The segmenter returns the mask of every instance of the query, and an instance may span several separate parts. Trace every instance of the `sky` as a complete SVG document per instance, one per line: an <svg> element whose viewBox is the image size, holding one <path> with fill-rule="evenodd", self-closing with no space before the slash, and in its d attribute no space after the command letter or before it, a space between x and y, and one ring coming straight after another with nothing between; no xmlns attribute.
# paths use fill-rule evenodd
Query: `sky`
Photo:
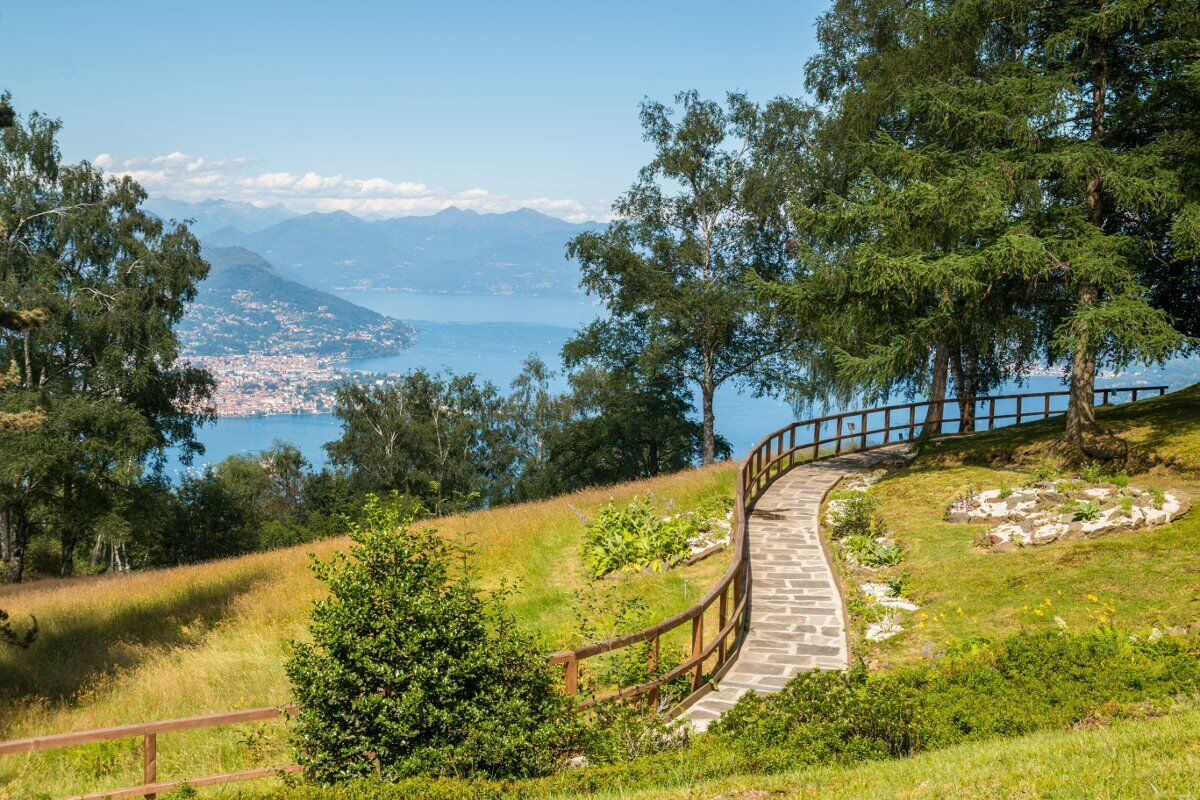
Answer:
<svg viewBox="0 0 1200 800"><path fill-rule="evenodd" d="M651 154L638 126L637 105L646 97L665 101L686 88L714 98L736 89L761 102L779 95L803 95L803 64L814 50L814 24L827 2L669 0L524 2L223 2L75 2L0 0L0 88L10 91L19 114L35 109L64 121L60 144L67 160L90 160L110 171L132 174L153 194L189 199L219 198L313 210L393 215L432 213L450 205L495 212L526 206L574 221L602 219Z"/></svg>

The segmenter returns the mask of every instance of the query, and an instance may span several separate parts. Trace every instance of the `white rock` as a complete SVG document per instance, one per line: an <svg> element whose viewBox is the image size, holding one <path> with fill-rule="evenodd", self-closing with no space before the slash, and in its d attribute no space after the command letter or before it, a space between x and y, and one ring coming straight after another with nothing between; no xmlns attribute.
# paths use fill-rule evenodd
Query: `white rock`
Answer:
<svg viewBox="0 0 1200 800"><path fill-rule="evenodd" d="M891 637L903 631L903 628L894 616L889 616L884 619L869 625L865 634L865 638L874 642L882 641Z"/></svg>
<svg viewBox="0 0 1200 800"><path fill-rule="evenodd" d="M1091 487L1083 490L1085 494L1092 497L1099 498L1106 498L1111 494L1111 490L1103 487Z"/></svg>
<svg viewBox="0 0 1200 800"><path fill-rule="evenodd" d="M1035 544L1044 544L1053 541L1068 532L1069 528L1067 524L1056 522L1053 522L1041 525L1032 532L1031 541Z"/></svg>

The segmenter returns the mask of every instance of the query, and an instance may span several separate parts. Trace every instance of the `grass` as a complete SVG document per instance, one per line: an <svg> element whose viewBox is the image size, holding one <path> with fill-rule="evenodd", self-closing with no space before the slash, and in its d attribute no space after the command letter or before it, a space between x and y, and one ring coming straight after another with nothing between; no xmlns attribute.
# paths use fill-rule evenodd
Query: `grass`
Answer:
<svg viewBox="0 0 1200 800"><path fill-rule="evenodd" d="M879 513L905 550L901 568L908 595L922 607L909 620L903 633L870 648L871 658L884 665L917 659L946 641L981 636L998 637L1017 630L1064 626L1075 631L1106 624L1141 633L1195 624L1200 617L1200 513L1194 512L1172 525L1006 553L985 553L973 544L974 534L989 527L946 523L942 517L947 504L969 485L977 489L1022 485L1057 457L1052 443L1061 434L1062 420L1052 420L945 442L927 448L908 466L889 473L873 490ZM1100 411L1100 424L1129 440L1135 469L1128 475L1130 485L1170 491L1200 500L1200 390L1194 387L1164 397ZM1052 463L1070 476L1070 466Z"/></svg>
<svg viewBox="0 0 1200 800"><path fill-rule="evenodd" d="M268 784L246 785L234 793L237 800L382 800L484 797L490 800L575 800L586 797L601 800L800 800L882 800L887 797L920 800L1125 800L1129 798L1194 798L1195 777L1200 767L1200 712L1192 706L1155 719L1114 721L1109 726L1080 730L1045 732L1007 739L964 744L903 759L760 774L729 750L705 749L703 761L685 758L654 758L653 770L601 771L589 779L587 770L566 773L546 779L507 785L435 782L416 792L413 784L393 790L373 786L353 794L308 787L285 792Z"/></svg>
<svg viewBox="0 0 1200 800"><path fill-rule="evenodd" d="M42 581L0 588L0 604L18 620L33 613L42 627L38 642L29 651L0 650L0 738L12 738L287 702L290 693L283 670L288 641L303 634L308 611L321 589L308 570L309 554L325 555L346 545L340 538L299 547L187 567L91 578ZM582 643L576 613L580 590L590 584L580 557L584 526L575 511L590 515L611 498L621 501L648 490L684 510L733 491L733 467L722 465L638 483L581 492L561 498L437 520L436 525L448 535L470 543L485 586L512 585L512 609L520 621L538 632L548 650ZM124 740L28 756L0 756L0 800L16 800L40 791L54 796L139 782L140 741ZM208 773L289 761L277 723L163 735L159 745L159 774L166 777ZM707 591L728 565L729 552L661 575L639 575L599 581L601 601L608 588L644 599L651 617L659 620L687 606Z"/></svg>

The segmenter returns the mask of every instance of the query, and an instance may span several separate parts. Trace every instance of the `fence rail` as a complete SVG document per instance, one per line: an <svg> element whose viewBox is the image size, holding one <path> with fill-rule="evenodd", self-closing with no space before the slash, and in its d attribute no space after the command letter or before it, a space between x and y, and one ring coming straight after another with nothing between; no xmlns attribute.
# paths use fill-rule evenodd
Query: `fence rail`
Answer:
<svg viewBox="0 0 1200 800"><path fill-rule="evenodd" d="M733 561L714 587L697 603L661 622L640 631L552 654L549 663L564 666L566 691L574 696L580 692L580 667L587 659L650 641L647 661L648 681L582 698L581 706L644 695L656 703L663 685L683 675L689 675L690 693L677 707L682 709L699 698L736 658L749 622L750 560L746 542L747 520L755 502L777 478L798 464L914 439L920 434L935 436L971 433L985 423L989 431L1010 420L1014 424L1064 413L1065 409L1054 407L1054 398L1069 396L1067 390L915 402L840 413L792 423L764 437L741 462L738 469L732 523ZM144 782L140 785L75 796L69 800L115 800L140 796L154 800L155 795L184 785L205 786L269 777L302 769L295 764L168 781L157 781L157 734L270 719L295 712L293 705L212 714L0 742L0 755L36 752L114 739L143 737ZM659 659L662 636L690 624L690 655L679 664L664 671ZM1125 393L1133 403L1146 394L1164 395L1167 386L1097 388L1103 406ZM713 640L705 644L705 618L716 606L717 630ZM947 406L958 408L958 417L945 417Z"/></svg>

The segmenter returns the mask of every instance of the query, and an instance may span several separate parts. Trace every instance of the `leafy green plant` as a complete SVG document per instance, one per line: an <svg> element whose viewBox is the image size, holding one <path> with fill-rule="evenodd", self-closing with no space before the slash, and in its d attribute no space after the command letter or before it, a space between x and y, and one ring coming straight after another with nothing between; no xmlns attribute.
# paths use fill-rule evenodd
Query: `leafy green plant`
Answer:
<svg viewBox="0 0 1200 800"><path fill-rule="evenodd" d="M865 566L876 568L898 566L901 559L901 552L898 546L881 543L869 534L856 534L846 538L843 543L845 548L857 561Z"/></svg>
<svg viewBox="0 0 1200 800"><path fill-rule="evenodd" d="M1042 481L1055 480L1061 476L1061 469L1052 462L1044 460L1037 465L1035 472L1035 477L1037 481Z"/></svg>
<svg viewBox="0 0 1200 800"><path fill-rule="evenodd" d="M1082 488L1082 484L1076 481L1065 480L1063 481L1059 481L1056 487L1056 491L1063 494L1073 491L1077 491Z"/></svg>
<svg viewBox="0 0 1200 800"><path fill-rule="evenodd" d="M530 636L518 628L498 595L480 592L473 574L464 567L466 552L444 541L433 529L412 529L413 515L369 495L361 524L350 528L351 550L314 563L314 572L329 588L329 596L314 602L308 641L296 642L286 668L299 707L292 735L299 762L317 782L328 783L372 776L393 780L415 775L526 777L555 772L578 749L583 729L575 702L560 691L559 680Z"/></svg>
<svg viewBox="0 0 1200 800"><path fill-rule="evenodd" d="M1129 478L1127 474L1123 472L1122 472L1106 477L1107 482L1111 483L1119 489L1122 489L1127 487L1129 483Z"/></svg>
<svg viewBox="0 0 1200 800"><path fill-rule="evenodd" d="M835 494L831 499L835 504L831 514L831 533L834 538L839 539L857 535L866 535L870 532L875 520L876 500L865 491L847 491Z"/></svg>
<svg viewBox="0 0 1200 800"><path fill-rule="evenodd" d="M689 551L688 541L696 532L699 524L688 518L665 519L655 508L651 496L637 496L621 508L611 501L601 509L594 520L586 527L583 559L594 576L599 577L619 570L638 571L648 568L660 571L674 561L686 556Z"/></svg>
<svg viewBox="0 0 1200 800"><path fill-rule="evenodd" d="M1070 515L1073 521L1093 522L1099 519L1101 510L1099 503L1090 501L1086 502L1071 500L1059 506L1059 513Z"/></svg>
<svg viewBox="0 0 1200 800"><path fill-rule="evenodd" d="M1080 478L1087 483L1097 483L1101 481L1103 476L1103 469L1100 464L1094 461L1091 461L1084 464L1080 469Z"/></svg>
<svg viewBox="0 0 1200 800"><path fill-rule="evenodd" d="M1166 502L1165 493L1162 489L1151 489L1150 492L1151 503L1155 509L1161 509Z"/></svg>
<svg viewBox="0 0 1200 800"><path fill-rule="evenodd" d="M1006 499L1013 494L1013 490L1007 483L1002 481L1000 484L998 499Z"/></svg>
<svg viewBox="0 0 1200 800"><path fill-rule="evenodd" d="M1119 507L1125 516L1129 516L1132 512L1133 508L1133 501L1131 497L1125 496L1120 499L1119 503Z"/></svg>

